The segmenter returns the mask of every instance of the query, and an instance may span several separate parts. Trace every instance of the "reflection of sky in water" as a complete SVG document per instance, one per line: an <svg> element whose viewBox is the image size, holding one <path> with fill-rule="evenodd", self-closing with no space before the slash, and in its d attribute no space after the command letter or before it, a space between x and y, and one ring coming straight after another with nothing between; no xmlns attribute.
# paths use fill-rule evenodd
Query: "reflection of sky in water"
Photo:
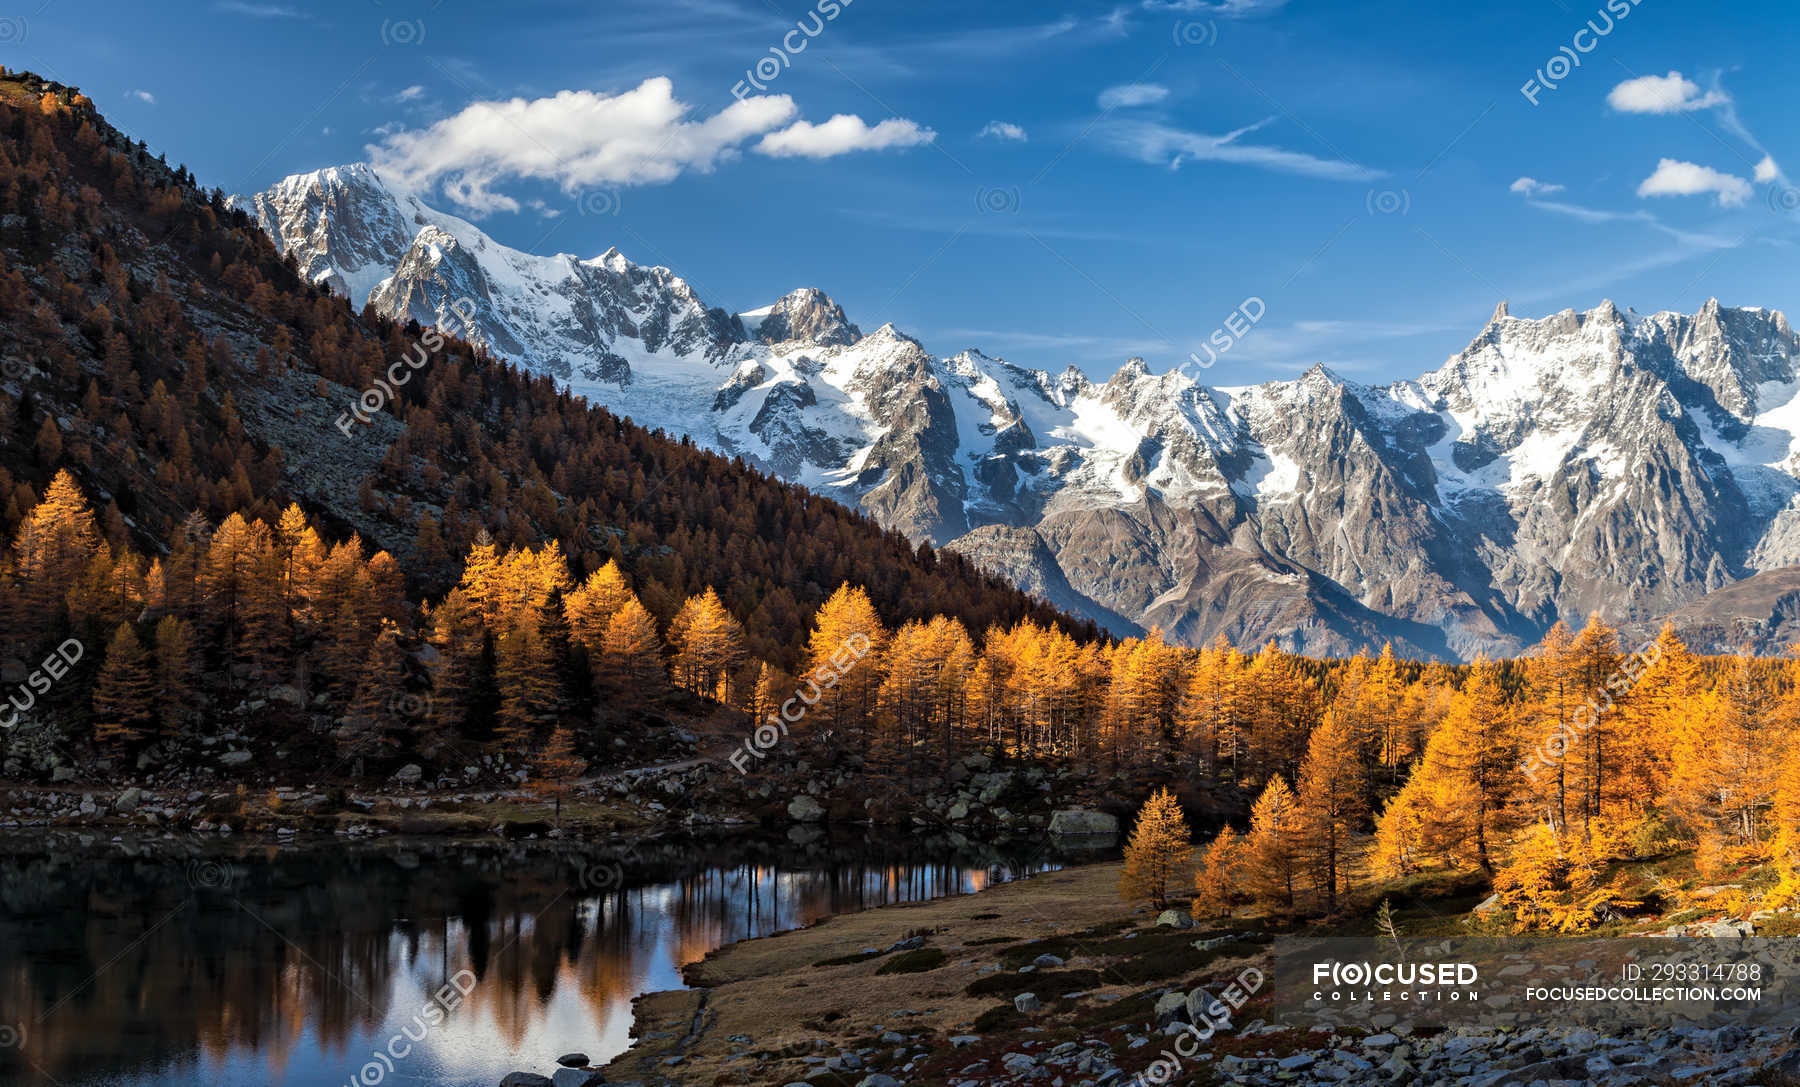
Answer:
<svg viewBox="0 0 1800 1087"><path fill-rule="evenodd" d="M241 1031L202 1026L198 1043L157 1034L166 1024L153 1007L137 1009L105 1028L125 1032L117 1051L142 1054L182 1047L183 1058L127 1073L83 1067L82 1024L79 1000L54 1010L35 1027L27 1020L26 1058L33 1057L34 1035L59 1039L56 1078L40 1064L25 1082L76 1087L371 1087L378 1084L490 1087L513 1069L549 1073L558 1054L581 1050L600 1064L630 1046L631 998L644 992L683 987L678 968L729 942L801 926L840 911L980 890L1008 872L953 865L859 864L828 870L784 871L766 866L709 869L681 880L552 903L537 913L498 910L485 922L486 962L467 998L434 1025L422 1011L449 978L472 967L471 931L448 902L431 921L397 920L357 965L350 939L332 929L298 940L258 915L257 924L279 933L288 952L278 966L261 962L272 1006L231 1009L232 999L213 994L231 1015L260 1020L249 1043ZM234 960L228 936L220 946L172 949L171 954L201 958L166 969L171 975L190 976L255 968ZM235 906L224 900L197 907L201 929L228 929ZM151 934L122 964L147 973L159 969L157 936ZM402 1030L424 1039L395 1045L408 1056L384 1064L375 1057ZM326 1041L318 1030L321 1009L336 1004L341 1025ZM37 1014L53 1006L64 994L45 999ZM0 950L0 965L17 951ZM124 946L142 930L117 940Z"/></svg>

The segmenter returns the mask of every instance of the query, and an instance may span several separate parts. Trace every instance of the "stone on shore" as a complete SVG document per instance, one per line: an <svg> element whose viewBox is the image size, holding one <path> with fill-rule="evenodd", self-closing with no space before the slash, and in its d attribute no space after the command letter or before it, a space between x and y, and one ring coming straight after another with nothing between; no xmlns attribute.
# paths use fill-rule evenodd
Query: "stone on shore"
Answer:
<svg viewBox="0 0 1800 1087"><path fill-rule="evenodd" d="M1090 836L1117 835L1119 828L1118 818L1109 814L1085 809L1063 809L1055 811L1052 815L1049 827L1050 834L1065 836Z"/></svg>

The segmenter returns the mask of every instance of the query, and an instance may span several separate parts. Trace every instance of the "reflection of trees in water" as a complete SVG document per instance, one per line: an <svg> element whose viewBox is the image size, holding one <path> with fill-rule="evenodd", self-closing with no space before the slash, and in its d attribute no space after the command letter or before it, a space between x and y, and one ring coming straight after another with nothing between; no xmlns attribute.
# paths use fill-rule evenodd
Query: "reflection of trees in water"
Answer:
<svg viewBox="0 0 1800 1087"><path fill-rule="evenodd" d="M349 1061L390 1020L406 1023L456 970L471 969L479 984L451 1022L488 1022L505 1045L518 1046L558 989L577 992L601 1024L629 1015L629 1000L647 989L679 983L668 971L729 942L810 923L832 914L979 888L1008 873L997 855L975 851L961 861L908 863L878 842L786 850L763 843L692 844L658 857L633 856L620 887L596 892L571 882L571 847L431 847L429 853L333 845L305 851L244 850L231 854L232 880L222 889L194 885L183 857L76 856L62 848L0 856L0 1024L24 1024L23 1051L0 1050L0 1082L41 1083L197 1061L198 1069L254 1051L275 1071L293 1060L302 1041Z"/></svg>

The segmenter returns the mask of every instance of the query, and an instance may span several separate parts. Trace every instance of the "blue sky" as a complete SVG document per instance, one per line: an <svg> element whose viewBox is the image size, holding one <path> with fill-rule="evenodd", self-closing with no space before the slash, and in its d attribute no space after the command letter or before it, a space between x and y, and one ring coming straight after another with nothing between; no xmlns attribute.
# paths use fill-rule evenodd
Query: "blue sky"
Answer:
<svg viewBox="0 0 1800 1087"><path fill-rule="evenodd" d="M116 123L226 191L254 191L294 172L374 157L511 246L589 256L615 245L634 260L674 267L712 303L747 310L799 285L826 288L866 330L890 320L941 354L972 346L1031 366L1108 373L1135 353L1159 370L1180 365L1252 295L1265 313L1203 377L1220 385L1290 376L1317 361L1365 382L1417 375L1464 346L1503 297L1523 316L1598 304L1692 311L1712 295L1731 305L1795 306L1800 160L1783 113L1800 24L1777 2L1526 0L1499 6L1259 0L959 4L928 0L606 0L602 3L238 0L177 5L28 0L0 21L0 61L83 86Z"/></svg>

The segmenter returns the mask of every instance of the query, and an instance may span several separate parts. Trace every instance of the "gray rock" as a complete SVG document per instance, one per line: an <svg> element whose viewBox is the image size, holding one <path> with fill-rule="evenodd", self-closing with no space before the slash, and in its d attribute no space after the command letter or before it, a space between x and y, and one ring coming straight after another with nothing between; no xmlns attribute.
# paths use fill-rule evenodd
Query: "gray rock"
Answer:
<svg viewBox="0 0 1800 1087"><path fill-rule="evenodd" d="M253 757L252 753L246 750L225 751L217 760L225 766L234 767L242 766L250 761Z"/></svg>
<svg viewBox="0 0 1800 1087"><path fill-rule="evenodd" d="M499 1087L556 1087L553 1081L547 1077L530 1072L516 1071L505 1076L500 1082Z"/></svg>
<svg viewBox="0 0 1800 1087"><path fill-rule="evenodd" d="M396 784L409 785L418 783L423 777L422 767L417 764L409 763L400 768L391 778Z"/></svg>
<svg viewBox="0 0 1800 1087"><path fill-rule="evenodd" d="M1192 948L1201 951L1210 951L1229 944L1239 942L1245 939L1245 934L1230 933L1216 937L1206 938L1193 941Z"/></svg>
<svg viewBox="0 0 1800 1087"><path fill-rule="evenodd" d="M1187 994L1187 1010L1189 1022L1200 1025L1210 1022L1216 1025L1229 1022L1231 1009L1202 987L1196 987Z"/></svg>
<svg viewBox="0 0 1800 1087"><path fill-rule="evenodd" d="M1026 992L1018 994L1014 997L1014 1004L1017 1011L1024 1014L1034 1013L1042 1009L1042 1003L1035 993Z"/></svg>
<svg viewBox="0 0 1800 1087"><path fill-rule="evenodd" d="M278 685L269 689L266 693L270 700L281 702L297 707L304 706L306 700L305 695L294 687L289 685Z"/></svg>
<svg viewBox="0 0 1800 1087"><path fill-rule="evenodd" d="M819 822L823 819L826 813L822 805L809 796L801 795L793 799L787 807L788 815L795 821L805 823Z"/></svg>
<svg viewBox="0 0 1800 1087"><path fill-rule="evenodd" d="M1159 998L1154 1007L1154 1020L1157 1026L1161 1027L1172 1023L1189 1022L1189 1015L1187 997L1184 992L1177 990L1165 994Z"/></svg>
<svg viewBox="0 0 1800 1087"><path fill-rule="evenodd" d="M553 1072L551 1079L554 1087L599 1087L605 1083L604 1075L596 1070L573 1067L560 1067Z"/></svg>
<svg viewBox="0 0 1800 1087"><path fill-rule="evenodd" d="M572 1052L557 1058L557 1063L562 1067L583 1068L590 1064L590 1059L587 1054L579 1052Z"/></svg>
<svg viewBox="0 0 1800 1087"><path fill-rule="evenodd" d="M1067 836L1116 836L1119 830L1119 820L1114 816L1101 812L1083 809L1061 809L1052 814L1049 831L1052 835Z"/></svg>
<svg viewBox="0 0 1800 1087"><path fill-rule="evenodd" d="M129 814L135 812L140 805L143 795L142 789L136 787L132 787L122 791L114 801L113 807L115 811L121 814Z"/></svg>
<svg viewBox="0 0 1800 1087"><path fill-rule="evenodd" d="M874 1073L861 1079L856 1087L905 1087L902 1081L883 1073Z"/></svg>
<svg viewBox="0 0 1800 1087"><path fill-rule="evenodd" d="M1039 968L1050 968L1059 967L1064 965L1064 960L1057 956L1050 954L1044 954L1039 956L1033 961L1033 965Z"/></svg>

